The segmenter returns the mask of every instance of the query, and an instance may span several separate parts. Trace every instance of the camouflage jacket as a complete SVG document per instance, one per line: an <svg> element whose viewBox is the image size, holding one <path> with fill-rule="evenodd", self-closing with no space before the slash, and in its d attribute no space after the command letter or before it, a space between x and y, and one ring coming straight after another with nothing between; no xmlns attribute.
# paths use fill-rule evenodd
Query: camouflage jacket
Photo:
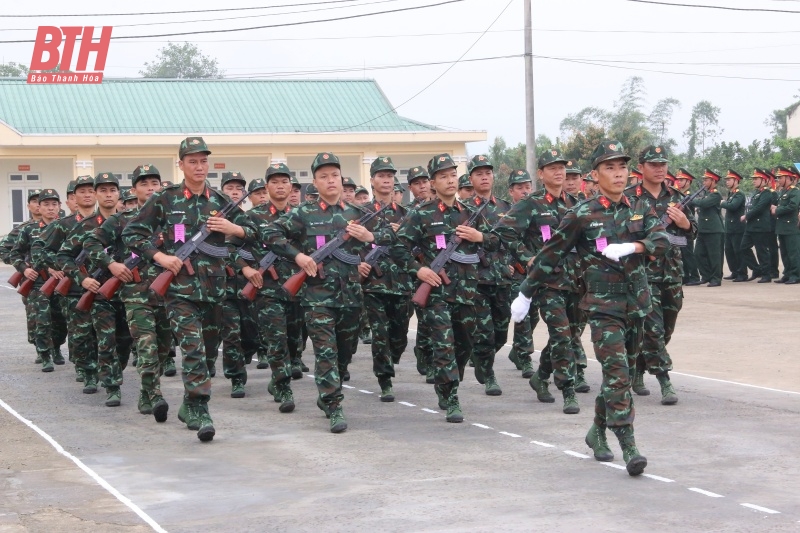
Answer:
<svg viewBox="0 0 800 533"><path fill-rule="evenodd" d="M280 256L294 260L299 253L309 255L332 239L350 223L359 219L364 213L357 207L341 200L334 204L329 204L321 199L304 202L263 229L262 237L268 248ZM301 305L312 307L316 306L342 308L362 306L363 296L357 264L348 264L337 258L331 257L324 262L323 267L324 280L318 275L307 279L302 290ZM351 238L338 249L349 255L361 257L368 248L367 244Z"/></svg>
<svg viewBox="0 0 800 533"><path fill-rule="evenodd" d="M615 204L604 195L599 195L580 203L567 213L556 231L536 257L528 277L519 290L526 296L531 298L538 288L557 274L555 270L573 247L577 248L586 288L586 292L581 301L581 308L590 312L596 311L621 318L634 317L644 317L651 309L650 293L644 266L645 255L662 256L669 248L669 242L663 227L654 211L641 200L632 205L625 195ZM607 244L625 243L640 242L645 248L645 254L631 254L616 262L603 256L601 252Z"/></svg>
<svg viewBox="0 0 800 533"><path fill-rule="evenodd" d="M5 236L0 244L0 259L7 264L12 264L8 257L13 249L19 234L23 227L34 222L32 218L14 228Z"/></svg>
<svg viewBox="0 0 800 533"><path fill-rule="evenodd" d="M751 198L750 205L745 214L746 220L746 224L745 231L749 233L758 232L771 232L771 215L770 210L773 200L773 194L771 189L767 188L763 188L754 192Z"/></svg>
<svg viewBox="0 0 800 533"><path fill-rule="evenodd" d="M172 256L199 231L210 217L215 215L231 202L226 196L206 186L202 193L195 195L181 182L155 193L140 209L123 230L122 240L129 249L152 262L155 254L160 251ZM225 255L219 258L196 250L189 258L195 274L191 276L184 266L169 287L167 294L188 300L217 303L224 299L226 287L226 262L229 256L224 233L212 232L204 243ZM250 218L237 206L226 218L244 229L244 243L255 243L257 231ZM154 236L163 230L163 246L160 250L155 245Z"/></svg>
<svg viewBox="0 0 800 533"><path fill-rule="evenodd" d="M18 272L23 273L28 266L40 272L40 274L34 283L34 288L39 289L47 277L41 274L42 271L46 271L47 267L40 261L34 260L32 256L32 245L47 225L42 221L29 223L19 227L21 228L15 240L15 244L8 256L9 262Z"/></svg>
<svg viewBox="0 0 800 533"><path fill-rule="evenodd" d="M273 265L278 276L278 280L274 280L266 271L263 276L263 286L258 293L276 299L287 301L296 301L299 296L292 296L282 288L282 284L290 277L299 271L299 267L292 261L284 257L279 257ZM284 210L280 210L270 202L254 207L246 213L252 220L262 235L269 225L291 211L292 207L288 202ZM258 263L269 251L264 242L259 242L256 246L244 248L237 252L236 264L239 273L244 266L250 266L258 270ZM241 255L249 253L253 256L252 260ZM291 243L295 248L300 247L298 242Z"/></svg>
<svg viewBox="0 0 800 533"><path fill-rule="evenodd" d="M524 267L536 256L558 227L567 211L575 205L575 198L563 192L558 198L545 189L541 189L517 202L494 230L511 251L516 260ZM561 264L555 266L554 275L545 285L553 289L578 292L577 273L577 257L565 256Z"/></svg>
<svg viewBox="0 0 800 533"><path fill-rule="evenodd" d="M671 222L665 229L672 244L663 256L647 256L645 262L648 281L652 283L661 283L669 285L682 285L683 279L683 265L680 246L689 244L680 242L681 238L691 239L697 232L697 222L691 209L687 206L682 209L689 220L690 230L682 230ZM643 185L639 184L630 187L624 191L632 203L636 203L640 199L655 210L656 215L660 218L664 216L668 207L674 207L683 199L683 195L679 190L664 184L657 199Z"/></svg>
<svg viewBox="0 0 800 533"><path fill-rule="evenodd" d="M127 224L137 215L138 208L112 215L86 237L83 246L88 252L91 264L106 268L113 262L123 262L133 255L132 251L122 242L122 233ZM122 300L126 302L156 306L163 305L163 298L148 289L149 285L158 274L157 266L143 259L137 267L141 281L139 282L124 283L117 293Z"/></svg>
<svg viewBox="0 0 800 533"><path fill-rule="evenodd" d="M110 276L104 265L89 257L84 264L85 271L78 267L75 260L83 249L84 243L92 233L106 221L105 217L98 211L92 216L84 219L77 223L61 245L56 258L59 268L67 276L71 277L73 281L72 289L77 289L81 295L85 290L81 285L83 280L94 275L94 279L102 283ZM118 254L114 253L115 261L119 260ZM95 275L97 270L102 270L99 275Z"/></svg>
<svg viewBox="0 0 800 533"><path fill-rule="evenodd" d="M778 192L778 200L775 214L776 226L776 234L781 235L800 235L800 228L798 228L798 212L800 209L800 189L793 185Z"/></svg>
<svg viewBox="0 0 800 533"><path fill-rule="evenodd" d="M512 259L511 252L502 240L498 251L488 252L481 248L481 254L488 266L479 265L479 284L498 285L510 285L512 276L509 270ZM511 208L510 203L493 195L488 198L488 205L481 214L492 227L497 226L501 220ZM483 199L476 195L468 200L476 209L482 203Z"/></svg>
<svg viewBox="0 0 800 533"><path fill-rule="evenodd" d="M725 227L726 233L743 233L745 229L745 222L741 222L741 217L745 214L746 200L744 194L737 189L735 189L729 193L727 200L721 202L721 208L725 209Z"/></svg>
<svg viewBox="0 0 800 533"><path fill-rule="evenodd" d="M451 208L437 198L423 203L413 210L399 229L391 249L391 254L396 263L405 267L418 287L421 283L416 277L417 272L423 267L430 265L455 232L456 227L466 223L473 212L470 206L457 200ZM432 289L430 299L432 303L446 302L467 305L474 305L477 294L479 263L467 264L450 261L443 267L451 282L449 285L442 285ZM497 236L492 233L489 224L482 216L474 226L484 234L483 250L490 252L498 250L500 245ZM465 254L476 254L481 249L481 244L463 240L455 251ZM411 251L419 248L419 258Z"/></svg>
<svg viewBox="0 0 800 533"><path fill-rule="evenodd" d="M721 214L721 209L722 197L717 189L713 189L700 197L695 199L690 203L691 207L697 208L697 222L698 228L697 233L724 233L724 229ZM767 211L768 216L770 211Z"/></svg>
<svg viewBox="0 0 800 533"><path fill-rule="evenodd" d="M46 226L44 230L34 242L32 248L32 255L36 261L46 267L56 270L62 270L57 258L57 254L67 237L72 231L84 218L79 212L59 219ZM70 296L80 296L83 292L83 288L73 283L68 294Z"/></svg>
<svg viewBox="0 0 800 533"><path fill-rule="evenodd" d="M384 232L380 237L376 236L376 241L381 241L386 248L386 252L378 260L377 265L381 272L382 276L378 278L373 269L362 285L364 292L403 295L409 295L413 288L409 275L391 256L391 245L395 240L396 235L391 229L390 223L401 223L410 211L393 201L380 215L380 220L384 223L382 227ZM381 208L380 203L374 202L363 207L371 212ZM373 243L370 248L374 249L379 244Z"/></svg>

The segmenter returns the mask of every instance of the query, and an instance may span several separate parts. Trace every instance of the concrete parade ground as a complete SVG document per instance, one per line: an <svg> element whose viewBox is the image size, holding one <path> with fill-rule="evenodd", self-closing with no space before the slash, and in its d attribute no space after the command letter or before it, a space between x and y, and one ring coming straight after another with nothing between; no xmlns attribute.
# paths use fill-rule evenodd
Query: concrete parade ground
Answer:
<svg viewBox="0 0 800 533"><path fill-rule="evenodd" d="M598 463L584 443L602 377L586 331L583 342L590 359L587 376L592 392L578 395L581 413L564 416L559 392L551 385L557 403L543 404L507 358L508 346L498 354L495 365L503 396L487 397L469 367L459 393L465 420L460 424L447 424L432 389L416 371L412 348L415 331L396 371L394 403L381 403L368 345L359 344L346 384L344 410L350 427L344 434L330 434L328 421L315 404L316 388L312 375L292 382L297 409L282 415L267 390L270 372L249 365L245 399L230 399L230 382L217 372L209 406L217 433L212 443L203 443L176 418L183 391L180 375L162 378L162 390L170 406L168 422L161 424L137 412L138 376L132 367L125 369L121 407L104 407L105 392L83 395L71 362L47 374L34 364L35 350L26 340L24 310L18 294L5 282L13 269L0 266L0 532L167 531L488 531L800 531L800 364L797 329L800 318L800 286L723 282L722 288L687 287L677 329L669 347L675 369L671 376L680 400L676 406L662 406L656 377L645 378L652 395L635 398L637 445L649 461L644 475L633 479L626 473L617 439L608 432L614 462ZM546 327L541 321L534 334L537 351L546 344ZM313 369L311 342L302 359Z"/></svg>

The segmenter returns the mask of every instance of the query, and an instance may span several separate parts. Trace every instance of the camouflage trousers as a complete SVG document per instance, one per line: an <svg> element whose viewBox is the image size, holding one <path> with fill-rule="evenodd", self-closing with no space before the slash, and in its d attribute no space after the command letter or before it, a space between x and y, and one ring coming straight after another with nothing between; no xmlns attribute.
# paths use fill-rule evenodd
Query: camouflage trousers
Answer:
<svg viewBox="0 0 800 533"><path fill-rule="evenodd" d="M655 375L672 370L672 360L666 348L674 331L678 314L682 307L683 299L682 285L670 285L659 283L649 283L652 309L644 320L644 335L642 349L636 360L637 369L641 372L647 371Z"/></svg>
<svg viewBox="0 0 800 533"><path fill-rule="evenodd" d="M252 359L252 355L256 352L259 346L259 332L253 319L250 302L236 298L226 298L222 304L222 321L220 329L220 336L222 343L223 367L224 377L246 383L247 379L246 358Z"/></svg>
<svg viewBox="0 0 800 533"><path fill-rule="evenodd" d="M372 345L371 345L374 375L379 378L395 376L394 367L394 361L399 359L406 347L409 324L408 306L409 296L403 295L376 293L364 293L365 306L372 334Z"/></svg>
<svg viewBox="0 0 800 533"><path fill-rule="evenodd" d="M64 298L67 303L67 319L69 335L71 342L71 354L78 370L82 371L88 376L96 376L98 368L98 348L96 332L93 326L91 313L77 310L76 307L80 296L68 296Z"/></svg>
<svg viewBox="0 0 800 533"><path fill-rule="evenodd" d="M534 351L534 344L532 335L535 328L539 321L539 311L536 303L532 302L527 316L522 322L514 323L512 348L509 357L513 359L514 355L522 364L531 362ZM510 294L515 298L518 293L521 282L515 281Z"/></svg>
<svg viewBox="0 0 800 533"><path fill-rule="evenodd" d="M299 302L285 300L261 295L256 302L258 309L258 320L261 336L264 341L268 363L272 372L272 379L277 383L288 383L291 379L291 366L296 360L299 365L303 321L302 316L298 314Z"/></svg>
<svg viewBox="0 0 800 533"><path fill-rule="evenodd" d="M476 326L476 315L475 306L442 302L430 304L422 310L422 320L428 325L431 345L433 354L432 363L435 369L434 375L436 388L447 398L457 389L458 383L462 379L465 367L472 355L473 347L473 338Z"/></svg>
<svg viewBox="0 0 800 533"><path fill-rule="evenodd" d="M644 318L622 318L594 311L589 314L589 324L595 355L602 368L603 379L600 392L596 398L594 423L600 427L620 427L632 425L635 413L631 388L636 354L640 351L643 338Z"/></svg>
<svg viewBox="0 0 800 533"><path fill-rule="evenodd" d="M219 344L219 325L222 320L222 305L217 303L194 301L187 300L168 293L165 299L173 335L177 341L182 353L182 375L184 386L184 399L192 403L208 403L211 393L211 377L208 369L207 354L212 353L216 356Z"/></svg>
<svg viewBox="0 0 800 533"><path fill-rule="evenodd" d="M577 294L565 291L548 288L543 288L538 297L541 316L548 328L549 341L541 353L538 374L541 379L546 380L552 375L554 383L559 390L573 387L576 374L576 362L573 347L573 340L577 326Z"/></svg>
<svg viewBox="0 0 800 533"><path fill-rule="evenodd" d="M141 389L149 393L151 398L156 395L161 395L160 384L160 377L165 363L170 356L170 350L172 343L172 334L166 308L145 303L136 303L126 302L125 306L128 325L137 353L137 369L141 382Z"/></svg>
<svg viewBox="0 0 800 533"><path fill-rule="evenodd" d="M353 339L358 336L358 313L360 308L305 307L305 320L309 336L313 345L315 356L315 380L322 402L331 409L340 405L344 398L342 391L340 368L345 369L352 356Z"/></svg>
<svg viewBox="0 0 800 533"><path fill-rule="evenodd" d="M414 310L417 318L417 327L414 350L415 356L424 368L426 368L433 364L433 351L431 342L429 325L424 320L424 314L423 310L414 306Z"/></svg>
<svg viewBox="0 0 800 533"><path fill-rule="evenodd" d="M35 315L35 308L31 302L29 297L24 297L23 295L22 300L25 309L26 317L27 339L29 344L35 345L35 328L36 324Z"/></svg>
<svg viewBox="0 0 800 533"><path fill-rule="evenodd" d="M587 368L587 360L585 351L582 342L582 336L586 327L588 319L588 315L585 310L579 308L579 304L583 294L577 294L575 306L576 306L575 316L576 324L572 329L573 335L572 344L572 348L575 355L575 360L578 368L583 369Z"/></svg>
<svg viewBox="0 0 800 533"><path fill-rule="evenodd" d="M33 290L27 299L27 306L32 312L34 323L34 343L37 354L42 360L43 364L51 361L54 354L53 329L53 323L51 315L51 309L54 298L49 298L37 290Z"/></svg>
<svg viewBox="0 0 800 533"><path fill-rule="evenodd" d="M68 335L68 328L66 316L65 298L55 292L50 298L50 312L52 324L52 336L54 353L59 352L62 345L67 341Z"/></svg>
<svg viewBox="0 0 800 533"><path fill-rule="evenodd" d="M484 375L488 377L494 375L493 366L496 352L502 348L507 341L510 318L510 285L500 285L478 284L478 296L474 301L475 317L475 332L473 340L473 352L475 365L480 365Z"/></svg>
<svg viewBox="0 0 800 533"><path fill-rule="evenodd" d="M124 304L119 300L96 299L93 304L91 310L92 323L97 335L98 375L98 382L105 388L121 386L123 380L122 373L128 363L133 342L127 323Z"/></svg>

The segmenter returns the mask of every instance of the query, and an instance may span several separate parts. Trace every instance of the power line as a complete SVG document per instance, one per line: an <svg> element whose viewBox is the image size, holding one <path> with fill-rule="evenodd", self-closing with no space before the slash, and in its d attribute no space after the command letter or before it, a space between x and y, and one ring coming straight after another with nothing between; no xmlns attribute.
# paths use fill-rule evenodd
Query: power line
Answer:
<svg viewBox="0 0 800 533"><path fill-rule="evenodd" d="M418 10L450 4L462 2L466 0L444 0L436 3L374 12L350 15L332 18L301 21L268 25L224 29L191 31L171 33L147 35L111 36L111 40L128 39L140 39L158 37L172 37L190 35L222 33L226 33L284 27L289 27L319 23L347 20L394 13ZM0 40L0 44L9 44L34 43L36 40L31 39L27 40Z"/></svg>
<svg viewBox="0 0 800 533"><path fill-rule="evenodd" d="M800 14L800 11L765 8L744 8L725 6L706 5L698 4L684 4L665 2L653 0L627 0L625 1L636 3L659 5L674 7L683 7L698 8L746 12L762 12L777 13Z"/></svg>

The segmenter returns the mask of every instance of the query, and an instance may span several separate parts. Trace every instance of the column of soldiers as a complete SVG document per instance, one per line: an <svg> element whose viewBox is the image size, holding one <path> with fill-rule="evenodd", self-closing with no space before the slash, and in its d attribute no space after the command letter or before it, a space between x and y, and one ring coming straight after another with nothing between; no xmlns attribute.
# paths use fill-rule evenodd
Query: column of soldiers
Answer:
<svg viewBox="0 0 800 533"><path fill-rule="evenodd" d="M769 226L773 217L784 267L783 283L800 282L800 197L795 170L776 168L780 193L771 191L772 174L757 168L752 177L757 190L747 211L736 172L726 174L727 199L715 189L720 176L709 170L704 173L705 193L683 206L694 176L681 168L674 186L668 184L668 156L664 146L649 146L639 154L637 172L628 170L629 157L620 142L604 140L589 157L592 170L586 174L554 148L538 158L538 192L527 170L513 169L507 182L511 204L494 196L494 167L486 155L473 156L463 177L449 153L409 170L407 180L413 201L401 206L396 167L389 156L376 157L370 168L371 196L342 175L339 159L329 151L318 154L311 165L313 180L302 203L300 186L285 163L271 164L264 178L247 182L239 172L225 172L219 193L207 183L210 149L201 137L187 137L178 148L183 182L166 185L154 165L137 166L119 213L120 187L112 173L78 177L68 188L69 215L58 219L60 196L52 188L33 193L28 200L33 218L3 240L3 258L34 286L25 302L30 340L45 373L65 362L59 348L68 336L69 356L85 394L105 388L105 406L120 406L122 375L133 351L140 384L137 409L161 424L168 419L169 403L161 391L160 376L174 374L174 345L180 347L184 391L177 417L204 442L216 434L209 407L218 351L222 346L222 369L234 399L246 396L247 363L272 370L268 388L281 413L292 413L297 402L290 384L308 370L300 358L308 337L313 347L317 402L334 434L347 430L342 382L348 380L363 315L371 331L373 369L383 403L396 400L395 367L406 348L411 315L417 315L416 368L432 386L448 423L465 419L458 391L469 363L490 397L502 394L494 369L495 355L506 343L510 318L515 322L509 357L529 383L538 402L553 403L549 378L562 393L565 415L581 411L576 393L589 392L581 335L587 324L604 379L594 403L594 421L585 439L598 461L613 460L605 430L617 436L629 474L640 475L647 463L634 440L632 392L646 396L645 374L657 376L663 405L677 404L668 346L676 325L687 277L682 258L696 237L702 282L719 285L724 238L731 246L728 257L734 282L747 280L747 271L772 280ZM532 333L540 318L547 326L548 340L535 367ZM49 295L44 284L52 277L60 287ZM254 207L246 212L237 206L248 195ZM727 209L723 227L719 209Z"/></svg>

